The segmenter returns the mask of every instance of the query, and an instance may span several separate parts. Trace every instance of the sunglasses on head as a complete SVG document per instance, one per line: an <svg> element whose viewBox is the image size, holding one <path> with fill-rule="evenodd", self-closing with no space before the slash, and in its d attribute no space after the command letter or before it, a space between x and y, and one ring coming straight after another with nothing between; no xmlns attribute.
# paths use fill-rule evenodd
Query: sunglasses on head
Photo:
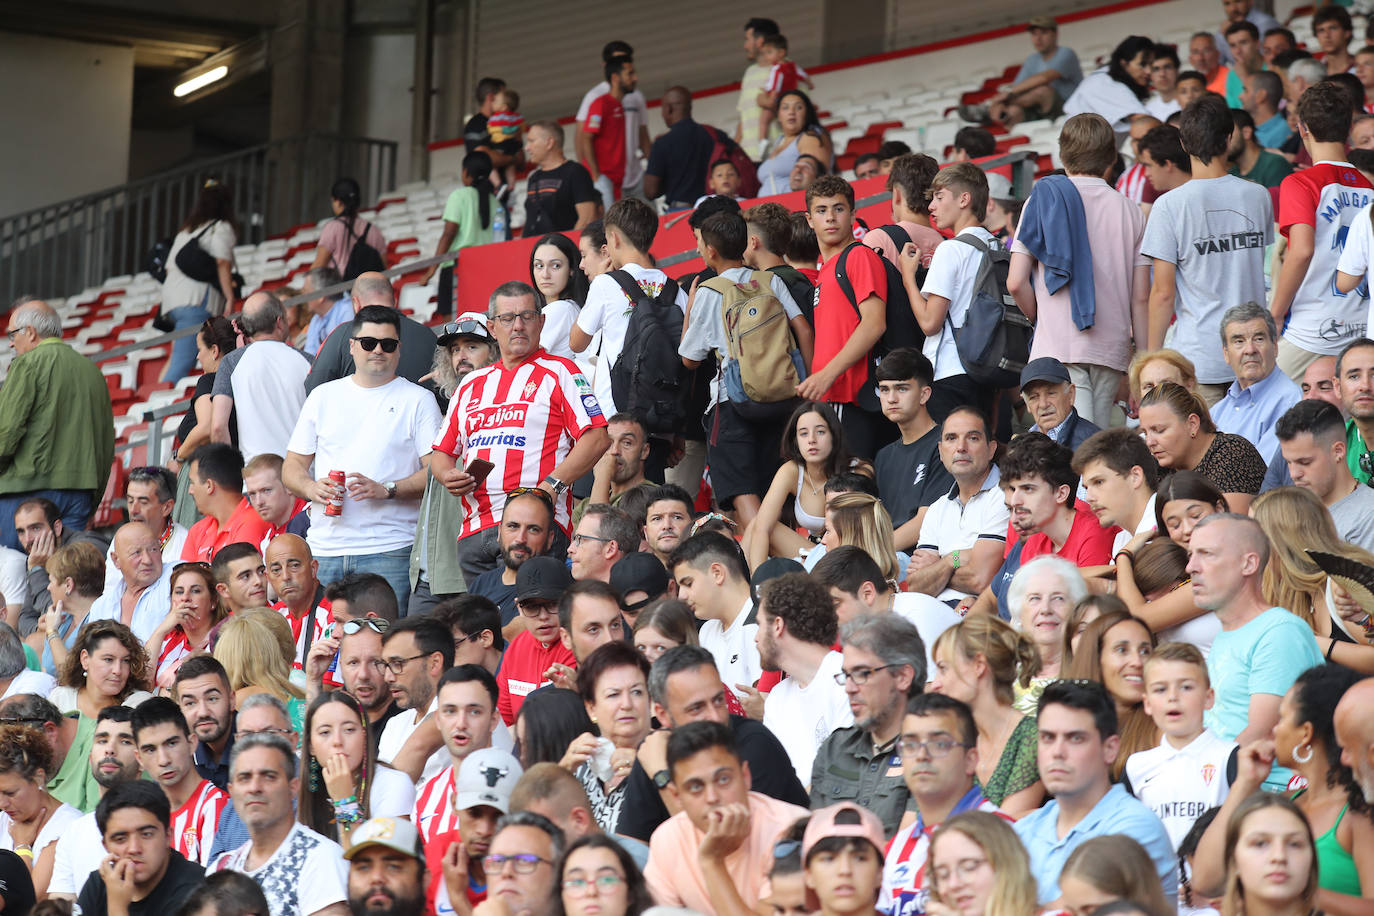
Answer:
<svg viewBox="0 0 1374 916"><path fill-rule="evenodd" d="M390 628L390 622L384 618L368 617L361 617L348 620L342 624L342 630L345 635L355 635L366 627L381 635L386 634Z"/></svg>
<svg viewBox="0 0 1374 916"><path fill-rule="evenodd" d="M380 345L384 353L390 354L395 352L398 348L400 344L399 338L378 338L370 336L356 336L351 339L357 342L364 351L372 352Z"/></svg>
<svg viewBox="0 0 1374 916"><path fill-rule="evenodd" d="M449 322L442 326L439 336L462 335L473 336L488 339L490 334L485 324L474 319Z"/></svg>

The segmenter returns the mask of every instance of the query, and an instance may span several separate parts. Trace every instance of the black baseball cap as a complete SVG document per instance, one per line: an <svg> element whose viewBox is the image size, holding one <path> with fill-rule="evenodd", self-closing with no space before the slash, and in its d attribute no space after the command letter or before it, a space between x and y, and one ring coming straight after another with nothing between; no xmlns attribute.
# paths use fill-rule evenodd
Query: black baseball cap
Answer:
<svg viewBox="0 0 1374 916"><path fill-rule="evenodd" d="M611 587L619 596L622 610L635 610L666 593L668 586L667 571L657 557L650 553L636 552L623 557L611 568L609 583ZM644 591L648 597L632 605L626 602L626 596L633 591Z"/></svg>
<svg viewBox="0 0 1374 916"><path fill-rule="evenodd" d="M574 580L567 566L561 561L552 557L542 556L528 559L518 569L515 590L517 601L531 599L550 601L558 601Z"/></svg>

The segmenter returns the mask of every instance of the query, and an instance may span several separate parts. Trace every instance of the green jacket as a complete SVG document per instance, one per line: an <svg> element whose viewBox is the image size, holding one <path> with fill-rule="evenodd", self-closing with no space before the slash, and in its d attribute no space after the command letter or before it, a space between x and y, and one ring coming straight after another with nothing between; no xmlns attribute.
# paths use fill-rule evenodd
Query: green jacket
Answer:
<svg viewBox="0 0 1374 916"><path fill-rule="evenodd" d="M0 494L17 494L46 489L93 491L97 500L104 490L114 457L113 415L108 388L97 365L58 338L46 338L28 353L15 357L0 392Z"/></svg>
<svg viewBox="0 0 1374 916"><path fill-rule="evenodd" d="M458 594L468 591L459 563L456 542L463 519L462 501L452 494L429 472L427 478L410 563L410 583L413 591L419 579L423 543L426 568L425 575L432 595Z"/></svg>

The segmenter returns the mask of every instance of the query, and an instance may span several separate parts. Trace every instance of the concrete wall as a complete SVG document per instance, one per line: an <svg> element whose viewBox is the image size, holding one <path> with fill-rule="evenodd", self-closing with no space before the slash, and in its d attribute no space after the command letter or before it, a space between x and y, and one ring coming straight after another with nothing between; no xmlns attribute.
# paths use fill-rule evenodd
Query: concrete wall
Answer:
<svg viewBox="0 0 1374 916"><path fill-rule="evenodd" d="M397 182L409 182L412 109L411 105L414 61L414 33L395 31L354 33L347 39L344 66L344 91L347 102L342 108L342 131L344 135L397 141Z"/></svg>
<svg viewBox="0 0 1374 916"><path fill-rule="evenodd" d="M133 87L133 51L129 48L67 41L0 31L0 124L5 125L6 139L0 143L0 216L13 213L124 183L127 179Z"/></svg>

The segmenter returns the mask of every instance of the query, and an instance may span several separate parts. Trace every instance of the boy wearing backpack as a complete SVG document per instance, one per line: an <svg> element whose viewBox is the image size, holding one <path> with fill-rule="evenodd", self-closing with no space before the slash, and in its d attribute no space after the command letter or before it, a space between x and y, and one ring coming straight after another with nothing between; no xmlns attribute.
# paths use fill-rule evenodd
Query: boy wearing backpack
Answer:
<svg viewBox="0 0 1374 916"><path fill-rule="evenodd" d="M816 237L821 263L814 314L816 338L813 373L796 388L802 399L831 403L839 415L850 451L870 461L879 448L895 438L895 431L879 410L866 410L857 403L862 391L870 385L871 355L887 328L888 277L880 255L854 241L854 193L851 185L839 176L822 176L806 191L806 218ZM846 259L846 276L853 296L847 295L837 275L838 263L852 245L854 249Z"/></svg>
<svg viewBox="0 0 1374 916"><path fill-rule="evenodd" d="M698 285L691 298L679 353L686 368L694 369L714 350L720 366L712 382L706 417L708 462L714 494L722 507L734 506L741 527L754 519L778 465L781 441L789 414L797 403L794 391L812 360L813 332L780 276L743 265L748 236L745 219L737 212L719 212L708 217L699 229L698 251L717 276ZM799 354L803 367L796 367L793 352Z"/></svg>
<svg viewBox="0 0 1374 916"><path fill-rule="evenodd" d="M974 406L989 410L992 392L975 383L967 374L956 345L954 330L963 327L976 291L976 282L985 255L976 242L1000 249L1000 244L981 224L986 214L989 192L985 173L973 163L961 162L940 170L931 182L930 216L937 228L954 232L956 238L937 246L930 258L924 287L917 287L916 274L928 253L914 242L905 245L900 255L900 270L918 322L926 337L923 352L934 368L934 382L926 410L938 424L957 406ZM975 239L975 245L960 242L961 235Z"/></svg>
<svg viewBox="0 0 1374 916"><path fill-rule="evenodd" d="M909 153L894 158L885 186L891 193L892 224L872 229L863 236L863 244L877 251L893 264L897 264L900 252L907 242L915 243L923 252L922 267L928 268L935 248L943 241L943 237L931 225L926 194L931 182L939 170L939 163L929 155Z"/></svg>
<svg viewBox="0 0 1374 916"><path fill-rule="evenodd" d="M611 371L622 355L632 313L637 305L626 290L627 283L637 284L643 296L652 299L669 296L684 314L687 306L687 294L661 271L653 267L648 252L658 229L658 216L652 206L640 198L626 197L611 205L604 218L607 254L613 270L593 279L584 304L570 333L571 350L580 353L585 351L598 331L602 334L594 384L594 395L607 416L630 409L632 405L617 403L612 392Z"/></svg>
<svg viewBox="0 0 1374 916"><path fill-rule="evenodd" d="M754 206L742 213L747 229L747 240L743 260L745 266L757 270L767 270L781 278L809 324L814 325L814 303L815 289L811 279L785 261L784 256L790 245L792 233L791 213L783 206L773 201Z"/></svg>

